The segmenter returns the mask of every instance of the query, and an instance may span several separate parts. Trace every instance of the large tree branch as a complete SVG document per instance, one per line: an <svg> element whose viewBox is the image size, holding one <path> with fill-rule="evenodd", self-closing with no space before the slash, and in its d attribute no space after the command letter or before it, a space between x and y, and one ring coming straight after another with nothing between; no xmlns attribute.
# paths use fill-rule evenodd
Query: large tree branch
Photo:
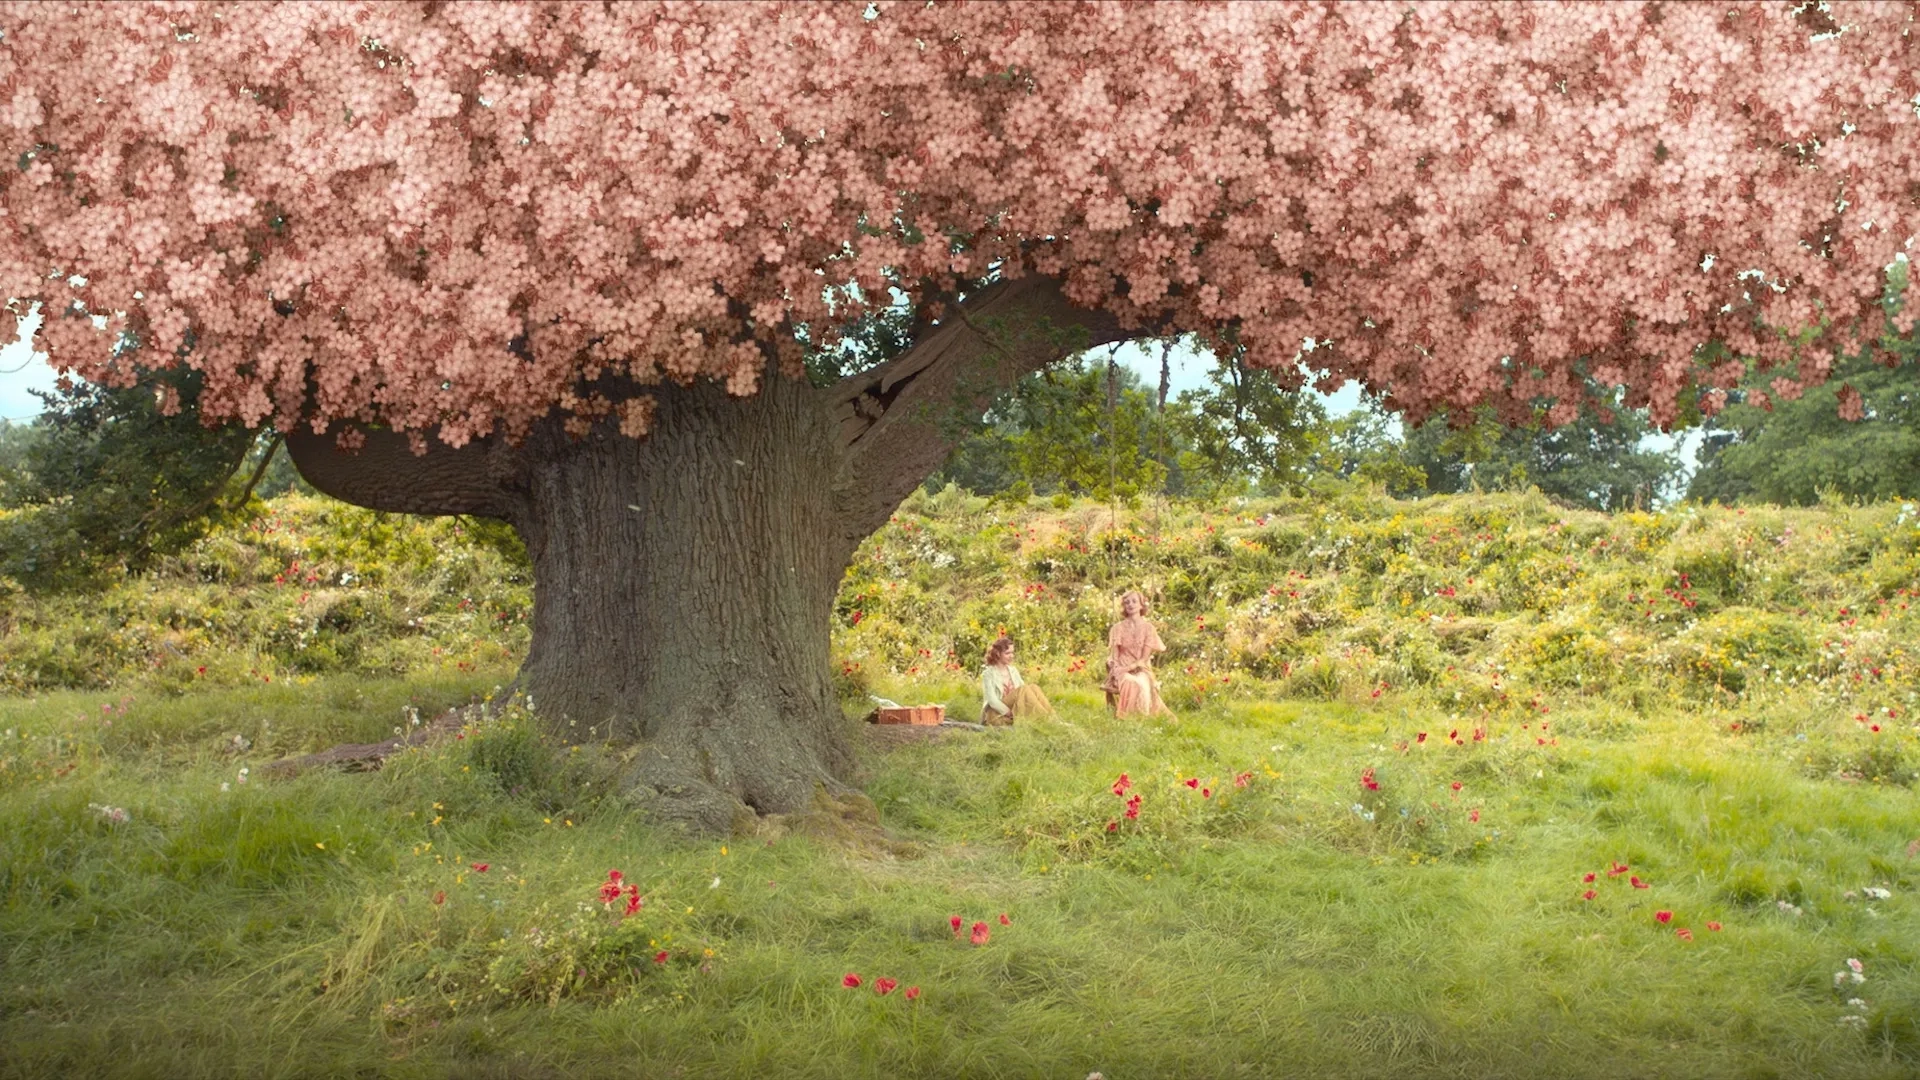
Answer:
<svg viewBox="0 0 1920 1080"><path fill-rule="evenodd" d="M942 464L992 402L1022 376L1084 349L1149 334L1152 330L1126 331L1111 314L1073 306L1053 278L1031 277L993 285L948 310L950 316L902 355L872 370L845 378L825 391L843 454L836 488L837 510L847 541L856 544L884 523L905 496Z"/></svg>
<svg viewBox="0 0 1920 1080"><path fill-rule="evenodd" d="M302 476L317 490L350 503L382 511L435 515L463 514L515 521L521 517L524 495L519 453L497 437L472 442L456 449L429 437L427 453L416 456L406 435L384 430L367 431L364 445L354 453L337 449L334 438L296 429L285 435L286 450Z"/></svg>

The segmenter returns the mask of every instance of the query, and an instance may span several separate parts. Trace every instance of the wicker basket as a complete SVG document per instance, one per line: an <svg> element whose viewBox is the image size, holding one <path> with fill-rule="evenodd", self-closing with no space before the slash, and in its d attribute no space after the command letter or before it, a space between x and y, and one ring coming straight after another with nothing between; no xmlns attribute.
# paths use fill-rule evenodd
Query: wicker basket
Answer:
<svg viewBox="0 0 1920 1080"><path fill-rule="evenodd" d="M944 721L944 705L924 705L893 708L882 707L876 710L875 722L882 724L925 726L937 726Z"/></svg>

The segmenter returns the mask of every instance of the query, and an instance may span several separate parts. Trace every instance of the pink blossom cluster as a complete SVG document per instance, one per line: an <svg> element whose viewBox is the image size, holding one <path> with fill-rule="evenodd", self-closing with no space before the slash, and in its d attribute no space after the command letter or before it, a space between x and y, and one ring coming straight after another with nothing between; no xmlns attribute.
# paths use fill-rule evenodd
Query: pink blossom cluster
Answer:
<svg viewBox="0 0 1920 1080"><path fill-rule="evenodd" d="M316 428L377 422L458 443L499 430L515 436L554 409L644 434L652 412L581 388L601 379L715 381L749 395L769 365L798 370L797 324L816 339L896 286L923 303L987 272L1058 277L1073 300L1150 332L1197 331L1293 378L1300 352L1326 385L1357 378L1412 414L1488 402L1516 415L1546 399L1567 419L1590 376L1665 420L1757 369L1779 369L1770 391L1787 400L1825 377L1856 331L1879 333L1884 270L1915 231L1920 130L1912 6L1893 3L1562 4L924 4L441 3L16 5L0 11L0 133L17 168L0 171L0 283L15 315L44 306L37 343L61 369L124 386L142 369L186 363L204 371L206 416Z"/></svg>

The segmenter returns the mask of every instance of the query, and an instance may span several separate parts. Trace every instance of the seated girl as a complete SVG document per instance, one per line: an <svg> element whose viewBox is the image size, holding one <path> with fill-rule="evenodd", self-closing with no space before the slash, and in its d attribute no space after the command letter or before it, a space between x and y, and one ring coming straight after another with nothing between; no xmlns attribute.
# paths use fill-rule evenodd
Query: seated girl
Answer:
<svg viewBox="0 0 1920 1080"><path fill-rule="evenodd" d="M982 677L983 705L981 723L991 726L1010 726L1016 719L1049 714L1053 711L1046 697L1036 686L1024 683L1013 663L1015 644L1010 638L1002 636L989 647Z"/></svg>
<svg viewBox="0 0 1920 1080"><path fill-rule="evenodd" d="M1154 627L1145 617L1148 607L1145 597L1139 591L1130 591L1121 597L1122 619L1110 629L1105 689L1109 705L1117 716L1144 715L1171 715L1160 696L1151 665L1152 654L1166 650Z"/></svg>

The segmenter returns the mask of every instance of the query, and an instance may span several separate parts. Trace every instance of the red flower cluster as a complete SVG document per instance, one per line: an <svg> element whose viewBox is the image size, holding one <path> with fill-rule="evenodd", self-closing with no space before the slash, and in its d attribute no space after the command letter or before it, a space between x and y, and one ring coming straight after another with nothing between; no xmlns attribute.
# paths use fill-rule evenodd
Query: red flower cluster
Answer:
<svg viewBox="0 0 1920 1080"><path fill-rule="evenodd" d="M1116 797L1124 797L1132 784L1129 774L1122 772L1114 783L1111 790Z"/></svg>
<svg viewBox="0 0 1920 1080"><path fill-rule="evenodd" d="M1360 779L1360 784L1364 790L1373 791L1379 791L1379 785L1375 777L1375 773L1373 767L1369 767L1363 770Z"/></svg>
<svg viewBox="0 0 1920 1080"><path fill-rule="evenodd" d="M604 904L610 903L617 899L623 890L624 875L617 869L611 869L608 873L607 881L600 886L599 893L600 901Z"/></svg>
<svg viewBox="0 0 1920 1080"><path fill-rule="evenodd" d="M1138 819L1142 797L1136 793L1127 800L1126 805L1125 817L1130 820Z"/></svg>
<svg viewBox="0 0 1920 1080"><path fill-rule="evenodd" d="M644 900L635 884L626 883L623 873L617 869L611 869L608 873L608 879L599 886L599 899L603 905L609 905L616 901L624 894L628 900L623 911L624 916L634 915L644 907ZM487 864L474 864L474 869L483 872L488 868Z"/></svg>

